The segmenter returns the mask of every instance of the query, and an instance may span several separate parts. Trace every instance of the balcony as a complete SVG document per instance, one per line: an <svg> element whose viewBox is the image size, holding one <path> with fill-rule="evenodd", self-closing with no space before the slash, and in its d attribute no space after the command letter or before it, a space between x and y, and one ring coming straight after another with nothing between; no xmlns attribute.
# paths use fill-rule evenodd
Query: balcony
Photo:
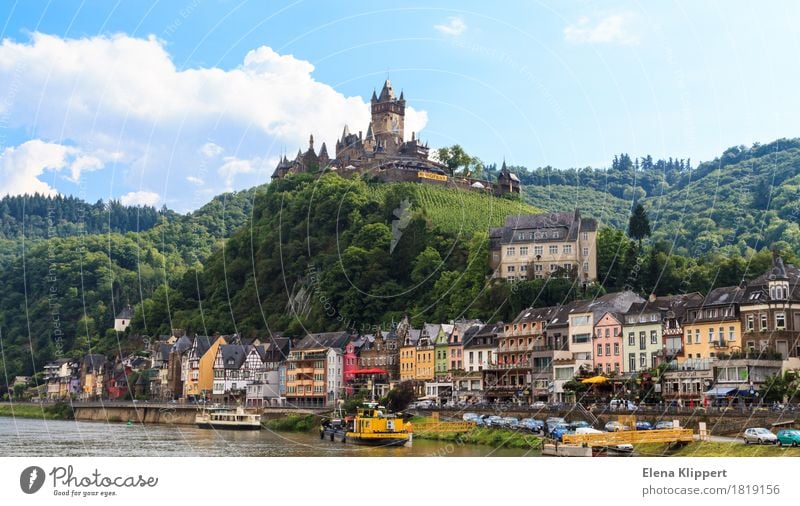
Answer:
<svg viewBox="0 0 800 506"><path fill-rule="evenodd" d="M509 363L507 364L497 364L488 366L484 369L488 371L505 370L514 370L512 369L521 370L531 370L530 364L526 363Z"/></svg>
<svg viewBox="0 0 800 506"><path fill-rule="evenodd" d="M722 340L720 341L714 341L712 345L714 349L727 349L729 346L728 342Z"/></svg>

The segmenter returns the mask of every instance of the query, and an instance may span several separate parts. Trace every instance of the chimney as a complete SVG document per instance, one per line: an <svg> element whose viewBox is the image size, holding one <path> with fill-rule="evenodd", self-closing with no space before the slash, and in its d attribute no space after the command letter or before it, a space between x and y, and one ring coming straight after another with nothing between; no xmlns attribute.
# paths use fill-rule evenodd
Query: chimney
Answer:
<svg viewBox="0 0 800 506"><path fill-rule="evenodd" d="M653 302L655 302L656 298L656 297L655 293L651 293L648 298L648 301L652 303Z"/></svg>

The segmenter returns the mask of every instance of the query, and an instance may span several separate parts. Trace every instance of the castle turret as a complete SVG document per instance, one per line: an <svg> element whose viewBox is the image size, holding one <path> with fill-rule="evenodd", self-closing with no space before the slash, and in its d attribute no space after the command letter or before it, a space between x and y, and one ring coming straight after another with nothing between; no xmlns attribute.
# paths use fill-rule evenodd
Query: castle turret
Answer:
<svg viewBox="0 0 800 506"><path fill-rule="evenodd" d="M319 168L323 168L329 165L330 159L327 150L325 142L323 142L318 156Z"/></svg>
<svg viewBox="0 0 800 506"><path fill-rule="evenodd" d="M388 154L396 154L403 142L404 131L405 97L396 98L390 81L387 79L376 102L372 102L371 106L372 124L376 141L378 145L383 147Z"/></svg>
<svg viewBox="0 0 800 506"><path fill-rule="evenodd" d="M505 160L504 159L500 171L498 174L496 183L494 185L494 193L500 195L510 193L517 194L521 193L521 186L519 178L507 168Z"/></svg>

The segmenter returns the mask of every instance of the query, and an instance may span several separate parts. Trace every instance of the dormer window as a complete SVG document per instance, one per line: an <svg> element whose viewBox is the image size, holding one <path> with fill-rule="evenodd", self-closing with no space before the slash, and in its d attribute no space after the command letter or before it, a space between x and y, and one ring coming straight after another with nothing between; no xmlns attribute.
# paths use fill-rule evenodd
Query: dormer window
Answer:
<svg viewBox="0 0 800 506"><path fill-rule="evenodd" d="M784 300L788 298L788 282L784 281L778 281L774 282L770 282L769 285L770 294L770 298L774 300Z"/></svg>

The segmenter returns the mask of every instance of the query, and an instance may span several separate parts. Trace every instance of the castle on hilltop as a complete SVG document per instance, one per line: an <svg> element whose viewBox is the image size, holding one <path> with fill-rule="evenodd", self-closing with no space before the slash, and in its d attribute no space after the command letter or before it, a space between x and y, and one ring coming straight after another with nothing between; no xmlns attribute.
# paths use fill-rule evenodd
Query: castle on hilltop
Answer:
<svg viewBox="0 0 800 506"><path fill-rule="evenodd" d="M398 99L395 95L391 82L387 78L379 95L374 90L371 99L371 120L364 135L361 131L354 135L345 124L341 137L336 142L334 159L330 157L323 141L318 154L314 147L314 136L310 135L308 148L304 153L300 149L293 161L283 156L276 167L271 179L276 180L290 174L307 173L316 173L328 170L337 172L344 177L350 177L368 174L378 180L389 182L409 181L445 185L453 185L480 191L490 191L496 194L520 193L521 187L519 179L503 165L496 182L492 182L454 175L447 166L429 159L429 148L427 143L422 143L413 131L410 140L404 141L404 125L406 101L402 90Z"/></svg>

